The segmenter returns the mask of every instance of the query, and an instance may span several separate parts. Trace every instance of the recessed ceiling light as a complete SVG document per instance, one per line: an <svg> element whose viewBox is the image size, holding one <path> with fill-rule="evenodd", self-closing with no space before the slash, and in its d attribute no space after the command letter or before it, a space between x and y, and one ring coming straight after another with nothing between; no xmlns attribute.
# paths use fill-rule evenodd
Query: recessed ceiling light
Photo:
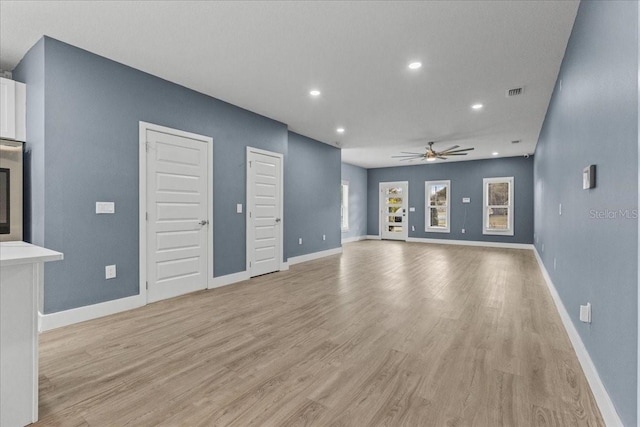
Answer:
<svg viewBox="0 0 640 427"><path fill-rule="evenodd" d="M310 95L316 97L320 95L322 93L319 90L315 89L309 92Z"/></svg>
<svg viewBox="0 0 640 427"><path fill-rule="evenodd" d="M473 108L471 109L478 110L483 108L483 104L477 103L478 104L474 104L470 107Z"/></svg>
<svg viewBox="0 0 640 427"><path fill-rule="evenodd" d="M497 156L500 154L497 152L493 152L492 154L493 156Z"/></svg>
<svg viewBox="0 0 640 427"><path fill-rule="evenodd" d="M409 68L413 70L415 70L421 68L422 64L422 63L417 61L409 64L408 67Z"/></svg>
<svg viewBox="0 0 640 427"><path fill-rule="evenodd" d="M342 127L340 127L335 130L339 133L344 133L345 131L346 130Z"/></svg>

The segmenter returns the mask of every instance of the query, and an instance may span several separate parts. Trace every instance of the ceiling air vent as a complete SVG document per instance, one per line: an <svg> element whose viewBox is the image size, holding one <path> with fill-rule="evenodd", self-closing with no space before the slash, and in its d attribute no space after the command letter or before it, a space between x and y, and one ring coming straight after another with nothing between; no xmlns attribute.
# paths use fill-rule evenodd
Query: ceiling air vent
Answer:
<svg viewBox="0 0 640 427"><path fill-rule="evenodd" d="M511 97L518 96L523 94L524 89L523 87L520 87L516 88L508 89L506 92L506 97Z"/></svg>
<svg viewBox="0 0 640 427"><path fill-rule="evenodd" d="M517 144L521 142L521 140L512 140L511 143L513 144Z"/></svg>

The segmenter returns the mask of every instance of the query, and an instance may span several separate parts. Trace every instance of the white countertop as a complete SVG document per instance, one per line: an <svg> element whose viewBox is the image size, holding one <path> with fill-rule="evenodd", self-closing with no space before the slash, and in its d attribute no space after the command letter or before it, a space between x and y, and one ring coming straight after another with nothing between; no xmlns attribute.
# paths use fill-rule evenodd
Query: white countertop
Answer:
<svg viewBox="0 0 640 427"><path fill-rule="evenodd" d="M4 266L33 263L55 261L63 259L63 254L58 252L20 241L13 241L9 242L0 242L0 265Z"/></svg>

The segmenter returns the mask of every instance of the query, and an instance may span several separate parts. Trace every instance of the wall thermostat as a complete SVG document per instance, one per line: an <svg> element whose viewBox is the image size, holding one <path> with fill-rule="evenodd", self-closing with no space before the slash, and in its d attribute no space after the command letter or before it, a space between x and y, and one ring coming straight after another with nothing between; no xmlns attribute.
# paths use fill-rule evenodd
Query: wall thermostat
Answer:
<svg viewBox="0 0 640 427"><path fill-rule="evenodd" d="M595 188L596 170L596 165L589 165L583 169L583 189L588 189Z"/></svg>

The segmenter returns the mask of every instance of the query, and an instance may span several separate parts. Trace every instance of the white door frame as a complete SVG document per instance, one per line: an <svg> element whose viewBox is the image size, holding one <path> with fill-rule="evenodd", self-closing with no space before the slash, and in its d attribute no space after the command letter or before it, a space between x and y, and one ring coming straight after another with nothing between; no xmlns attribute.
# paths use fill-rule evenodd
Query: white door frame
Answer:
<svg viewBox="0 0 640 427"><path fill-rule="evenodd" d="M253 250L253 231L248 218L250 202L252 199L253 193L250 181L250 171L248 163L248 158L250 152L280 158L280 182L278 183L280 188L280 204L279 208L281 221L279 230L280 248L278 256L279 270L281 271L286 269L283 259L284 257L284 245L283 232L285 219L283 202L284 198L284 187L283 183L284 175L284 158L283 154L247 146L246 149L246 194L245 209L246 239L246 271L251 278L251 270L250 263Z"/></svg>
<svg viewBox="0 0 640 427"><path fill-rule="evenodd" d="M139 125L139 294L146 305L147 301L147 221L146 217L147 207L147 162L146 135L148 130L159 132L200 141L206 143L208 155L207 164L208 177L207 184L207 210L209 223L207 241L207 270L206 274L207 280L206 288L213 288L213 198L212 184L213 174L213 138L141 121Z"/></svg>
<svg viewBox="0 0 640 427"><path fill-rule="evenodd" d="M389 182L379 182L379 190L378 194L379 198L379 235L380 239L384 239L382 233L384 220L383 219L385 216L382 207L382 187L392 185L406 185L406 195L403 196L403 200L406 207L404 214L403 228L403 232L401 236L405 242L408 238L408 228L409 224L408 207L409 206L408 199L409 194L408 193L409 181L391 181Z"/></svg>

